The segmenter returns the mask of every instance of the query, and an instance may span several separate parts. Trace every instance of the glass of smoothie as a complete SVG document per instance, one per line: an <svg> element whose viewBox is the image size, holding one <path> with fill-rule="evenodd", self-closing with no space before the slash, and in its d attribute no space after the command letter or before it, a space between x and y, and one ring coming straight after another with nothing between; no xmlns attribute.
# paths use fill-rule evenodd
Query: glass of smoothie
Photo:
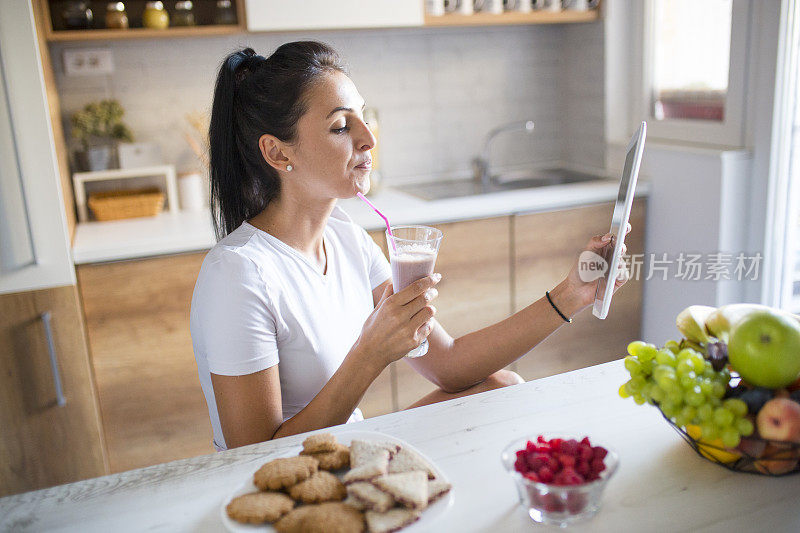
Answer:
<svg viewBox="0 0 800 533"><path fill-rule="evenodd" d="M387 230L386 235L392 274L393 291L396 293L415 281L432 274L443 235L441 231L433 227L418 225L392 226L392 236ZM406 357L417 357L425 355L428 350L428 342L426 338L419 346L408 353Z"/></svg>

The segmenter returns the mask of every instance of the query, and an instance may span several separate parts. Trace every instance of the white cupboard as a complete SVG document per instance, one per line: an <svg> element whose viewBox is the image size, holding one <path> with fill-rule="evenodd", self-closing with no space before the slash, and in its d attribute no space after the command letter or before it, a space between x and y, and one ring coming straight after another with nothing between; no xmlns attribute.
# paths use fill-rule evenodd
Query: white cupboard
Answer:
<svg viewBox="0 0 800 533"><path fill-rule="evenodd" d="M284 0L246 0L247 30L253 31L301 30L324 29L363 28L422 26L424 20L424 8L422 0L303 0L299 2L288 2Z"/></svg>

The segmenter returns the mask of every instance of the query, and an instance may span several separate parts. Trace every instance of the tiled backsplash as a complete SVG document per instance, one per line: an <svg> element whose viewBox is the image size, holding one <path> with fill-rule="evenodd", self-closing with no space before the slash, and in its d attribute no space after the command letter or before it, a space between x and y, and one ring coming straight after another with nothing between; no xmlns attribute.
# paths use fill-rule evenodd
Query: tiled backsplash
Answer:
<svg viewBox="0 0 800 533"><path fill-rule="evenodd" d="M471 159L479 152L484 135L493 127L509 120L533 119L537 124L533 135L507 134L497 139L491 160L500 166L563 160L596 167L603 166L603 31L601 23L555 26L522 26L479 28L414 29L238 35L234 36L79 44L54 44L51 49L65 118L88 102L110 97L118 99L127 111L126 119L139 141L154 141L160 144L166 161L177 165L180 171L193 168L194 157L181 132L187 128L185 113L209 110L216 70L225 54L241 46L251 46L264 56L288 40L317 39L333 45L349 63L352 78L369 105L380 110L382 168L387 181L395 184L420 178L469 173ZM111 48L116 71L110 76L66 77L63 71L62 50L73 47Z"/></svg>

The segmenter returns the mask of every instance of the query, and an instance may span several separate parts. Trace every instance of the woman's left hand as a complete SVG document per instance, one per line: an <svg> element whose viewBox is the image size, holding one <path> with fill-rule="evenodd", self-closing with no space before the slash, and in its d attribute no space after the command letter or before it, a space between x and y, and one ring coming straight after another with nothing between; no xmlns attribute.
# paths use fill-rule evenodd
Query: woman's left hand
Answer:
<svg viewBox="0 0 800 533"><path fill-rule="evenodd" d="M594 301L598 280L583 281L580 270L580 258L575 263L567 276L560 285L563 293L568 295L574 302L573 306L579 310L583 309ZM604 249L611 241L611 233L603 235L597 235L589 241L584 251L589 251L601 257L604 256ZM615 278L615 291L627 282L629 275L625 260L621 257ZM622 256L626 254L627 249L624 243L622 249ZM630 233L631 227L628 223L625 234Z"/></svg>

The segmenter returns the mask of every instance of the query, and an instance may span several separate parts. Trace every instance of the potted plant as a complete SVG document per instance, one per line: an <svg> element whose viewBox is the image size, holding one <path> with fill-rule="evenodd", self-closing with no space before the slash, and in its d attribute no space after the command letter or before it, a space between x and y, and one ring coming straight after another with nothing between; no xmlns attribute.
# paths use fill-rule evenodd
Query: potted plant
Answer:
<svg viewBox="0 0 800 533"><path fill-rule="evenodd" d="M75 113L71 116L72 134L73 138L81 145L83 151L78 153L80 166L91 171L105 170L110 168L115 158L116 146L119 141L130 142L134 139L130 130L122 120L125 111L117 100L108 99L86 105L82 110Z"/></svg>

